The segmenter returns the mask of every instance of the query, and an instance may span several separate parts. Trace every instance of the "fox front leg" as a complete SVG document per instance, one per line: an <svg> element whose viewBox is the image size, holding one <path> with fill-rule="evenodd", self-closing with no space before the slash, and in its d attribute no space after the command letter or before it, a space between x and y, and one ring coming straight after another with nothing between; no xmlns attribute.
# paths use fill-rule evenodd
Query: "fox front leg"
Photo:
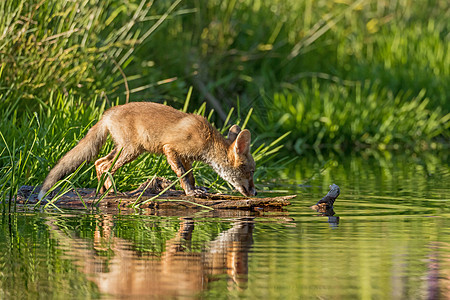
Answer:
<svg viewBox="0 0 450 300"><path fill-rule="evenodd" d="M192 168L192 163L190 160L184 159L180 159L181 162L183 166L185 171L187 172L188 171ZM192 170L189 174L186 175L186 177L189 182L190 186L195 187L195 181Z"/></svg>
<svg viewBox="0 0 450 300"><path fill-rule="evenodd" d="M194 176L192 170L191 172L185 176L188 178L188 179L191 186L195 187L195 193L198 195L202 196L206 196L207 193L209 189L206 187L200 186L196 186ZM181 159L181 161L186 171L190 170L192 167L192 160L184 158L185 159Z"/></svg>
<svg viewBox="0 0 450 300"><path fill-rule="evenodd" d="M163 151L166 156L168 162L172 169L180 179L180 183L186 195L190 196L201 197L206 197L206 192L201 189L195 189L195 182L192 174L188 174L182 177L188 170L186 170L182 159L169 145L163 146Z"/></svg>

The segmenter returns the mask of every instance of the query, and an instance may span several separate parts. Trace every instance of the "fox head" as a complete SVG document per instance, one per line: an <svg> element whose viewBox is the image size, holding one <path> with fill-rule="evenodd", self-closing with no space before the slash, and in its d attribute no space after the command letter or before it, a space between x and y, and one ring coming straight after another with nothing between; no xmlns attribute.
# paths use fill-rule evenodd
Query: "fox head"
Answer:
<svg viewBox="0 0 450 300"><path fill-rule="evenodd" d="M220 175L237 189L241 193L246 196L255 196L257 193L255 189L253 178L255 170L255 162L250 152L251 134L247 129L241 130L240 126L234 125L230 128L227 139L230 143L228 147L228 162L225 167L222 168Z"/></svg>

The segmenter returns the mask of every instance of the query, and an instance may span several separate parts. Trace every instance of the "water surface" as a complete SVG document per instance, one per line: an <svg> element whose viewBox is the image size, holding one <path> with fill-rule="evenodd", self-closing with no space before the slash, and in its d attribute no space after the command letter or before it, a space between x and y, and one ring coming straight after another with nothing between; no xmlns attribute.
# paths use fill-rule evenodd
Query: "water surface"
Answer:
<svg viewBox="0 0 450 300"><path fill-rule="evenodd" d="M300 159L267 185L264 195L294 193L299 195L285 211L251 214L244 212L189 212L155 213L81 212L77 211L51 212L22 211L2 216L0 235L1 257L0 298L109 298L154 296L159 297L296 299L450 299L450 216L449 193L450 172L446 155L424 153L419 156L372 153L358 157L338 156L323 158L319 156ZM330 183L337 183L341 188L341 194L335 203L333 216L325 216L308 208L326 195Z"/></svg>

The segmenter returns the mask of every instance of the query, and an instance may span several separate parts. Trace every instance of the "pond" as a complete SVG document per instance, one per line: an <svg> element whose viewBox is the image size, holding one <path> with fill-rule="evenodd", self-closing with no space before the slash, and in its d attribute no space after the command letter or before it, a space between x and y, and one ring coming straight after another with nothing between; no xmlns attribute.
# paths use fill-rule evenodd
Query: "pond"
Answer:
<svg viewBox="0 0 450 300"><path fill-rule="evenodd" d="M169 213L147 212L132 214L123 212L93 211L38 212L21 208L17 213L2 215L0 235L1 264L0 298L94 298L113 299L125 297L190 298L329 299L450 299L450 173L447 153L398 154L374 152L356 156L305 157L290 166L260 194L267 196L283 194L298 194L284 211L249 213L241 211L191 211L175 210ZM341 193L334 206L334 215L324 216L309 208L328 192L328 186L333 183L340 185Z"/></svg>

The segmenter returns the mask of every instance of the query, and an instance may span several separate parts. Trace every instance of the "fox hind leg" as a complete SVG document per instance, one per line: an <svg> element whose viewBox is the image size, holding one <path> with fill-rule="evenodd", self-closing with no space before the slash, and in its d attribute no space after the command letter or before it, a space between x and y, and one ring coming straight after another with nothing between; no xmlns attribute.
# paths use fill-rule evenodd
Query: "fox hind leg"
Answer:
<svg viewBox="0 0 450 300"><path fill-rule="evenodd" d="M101 176L107 171L108 171L116 154L116 149L114 149L114 150L104 157L101 158L95 161L94 166L95 164L96 173L98 181L99 182L101 182ZM109 178L108 177L100 189L100 193L104 193L106 191L105 187L107 186L107 182L109 181L109 185L108 188L113 183L111 183Z"/></svg>
<svg viewBox="0 0 450 300"><path fill-rule="evenodd" d="M132 161L138 157L141 153L136 151L130 148L123 148L119 155L119 156L113 166L112 165L117 155L117 149L115 149L106 156L100 159L95 162L95 166L99 182L101 181L101 177L104 173L110 169L111 176L122 166ZM112 180L108 177L105 181L103 185L100 190L100 193L105 193L112 185Z"/></svg>

